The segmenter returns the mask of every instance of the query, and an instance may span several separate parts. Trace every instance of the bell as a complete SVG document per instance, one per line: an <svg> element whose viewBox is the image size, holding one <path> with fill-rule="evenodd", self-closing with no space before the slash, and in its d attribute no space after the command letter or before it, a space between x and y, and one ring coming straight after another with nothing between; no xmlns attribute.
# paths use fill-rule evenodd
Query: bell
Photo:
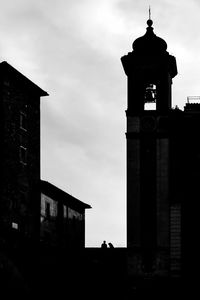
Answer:
<svg viewBox="0 0 200 300"><path fill-rule="evenodd" d="M152 90L148 89L147 88L145 95L145 102L150 103L155 102L155 95Z"/></svg>

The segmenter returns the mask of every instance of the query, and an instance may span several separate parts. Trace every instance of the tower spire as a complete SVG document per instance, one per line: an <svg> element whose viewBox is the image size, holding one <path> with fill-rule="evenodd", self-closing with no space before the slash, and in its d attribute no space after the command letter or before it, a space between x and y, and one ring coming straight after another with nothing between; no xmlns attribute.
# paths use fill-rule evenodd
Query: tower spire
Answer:
<svg viewBox="0 0 200 300"><path fill-rule="evenodd" d="M148 18L147 23L148 27L151 27L153 25L153 21L151 19L151 8L149 4L149 20Z"/></svg>
<svg viewBox="0 0 200 300"><path fill-rule="evenodd" d="M149 20L151 20L151 8L149 4Z"/></svg>

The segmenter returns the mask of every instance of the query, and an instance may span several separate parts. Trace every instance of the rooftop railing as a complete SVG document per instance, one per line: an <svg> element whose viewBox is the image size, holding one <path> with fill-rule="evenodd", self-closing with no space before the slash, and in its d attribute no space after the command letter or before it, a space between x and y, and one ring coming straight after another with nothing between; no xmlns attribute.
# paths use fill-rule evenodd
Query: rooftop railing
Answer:
<svg viewBox="0 0 200 300"><path fill-rule="evenodd" d="M187 103L194 104L200 104L200 96L188 96L187 99Z"/></svg>

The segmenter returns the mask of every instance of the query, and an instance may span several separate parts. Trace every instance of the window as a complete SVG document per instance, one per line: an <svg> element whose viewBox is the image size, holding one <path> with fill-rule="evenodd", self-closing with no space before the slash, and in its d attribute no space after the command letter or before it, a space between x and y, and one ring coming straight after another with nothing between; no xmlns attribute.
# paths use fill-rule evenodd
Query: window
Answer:
<svg viewBox="0 0 200 300"><path fill-rule="evenodd" d="M75 216L74 215L72 221L72 225L73 231L75 231L76 233L77 227L77 220Z"/></svg>
<svg viewBox="0 0 200 300"><path fill-rule="evenodd" d="M64 217L66 220L67 216L67 209L66 205L63 206Z"/></svg>
<svg viewBox="0 0 200 300"><path fill-rule="evenodd" d="M26 113L22 112L20 112L20 128L23 130L27 131L27 117Z"/></svg>
<svg viewBox="0 0 200 300"><path fill-rule="evenodd" d="M26 148L22 146L20 146L19 154L20 158L20 162L25 165L27 164L27 148Z"/></svg>
<svg viewBox="0 0 200 300"><path fill-rule="evenodd" d="M145 96L144 94L145 102L144 100L145 104L145 110L156 110L156 95L157 97L156 90L156 85L151 83L147 85L145 89Z"/></svg>
<svg viewBox="0 0 200 300"><path fill-rule="evenodd" d="M18 208L18 203L17 199L13 197L12 200L12 209L16 211Z"/></svg>
<svg viewBox="0 0 200 300"><path fill-rule="evenodd" d="M12 228L18 230L18 224L16 222L12 222Z"/></svg>
<svg viewBox="0 0 200 300"><path fill-rule="evenodd" d="M46 218L50 218L50 203L49 202L45 202L45 214Z"/></svg>
<svg viewBox="0 0 200 300"><path fill-rule="evenodd" d="M24 192L20 191L20 199L22 204L25 205L27 202L27 194Z"/></svg>

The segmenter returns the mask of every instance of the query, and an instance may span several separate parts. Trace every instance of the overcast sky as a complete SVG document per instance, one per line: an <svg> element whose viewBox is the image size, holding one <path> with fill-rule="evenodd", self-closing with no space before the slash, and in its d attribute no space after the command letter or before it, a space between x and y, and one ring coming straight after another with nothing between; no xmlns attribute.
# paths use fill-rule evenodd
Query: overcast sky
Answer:
<svg viewBox="0 0 200 300"><path fill-rule="evenodd" d="M43 89L48 92L50 96L42 98L41 137L41 177L81 200L91 205L92 209L86 211L86 246L100 246L103 240L111 242L116 246L126 246L126 141L125 137L126 125L126 77L121 66L120 57L131 51L132 42L146 32L149 4L151 5L154 33L167 41L169 53L177 57L178 74L173 81L173 104L183 108L187 97L192 95L199 96L200 92L200 17L200 0L194 0L53 0L2 0L0 14L0 55L1 61L5 60Z"/></svg>

